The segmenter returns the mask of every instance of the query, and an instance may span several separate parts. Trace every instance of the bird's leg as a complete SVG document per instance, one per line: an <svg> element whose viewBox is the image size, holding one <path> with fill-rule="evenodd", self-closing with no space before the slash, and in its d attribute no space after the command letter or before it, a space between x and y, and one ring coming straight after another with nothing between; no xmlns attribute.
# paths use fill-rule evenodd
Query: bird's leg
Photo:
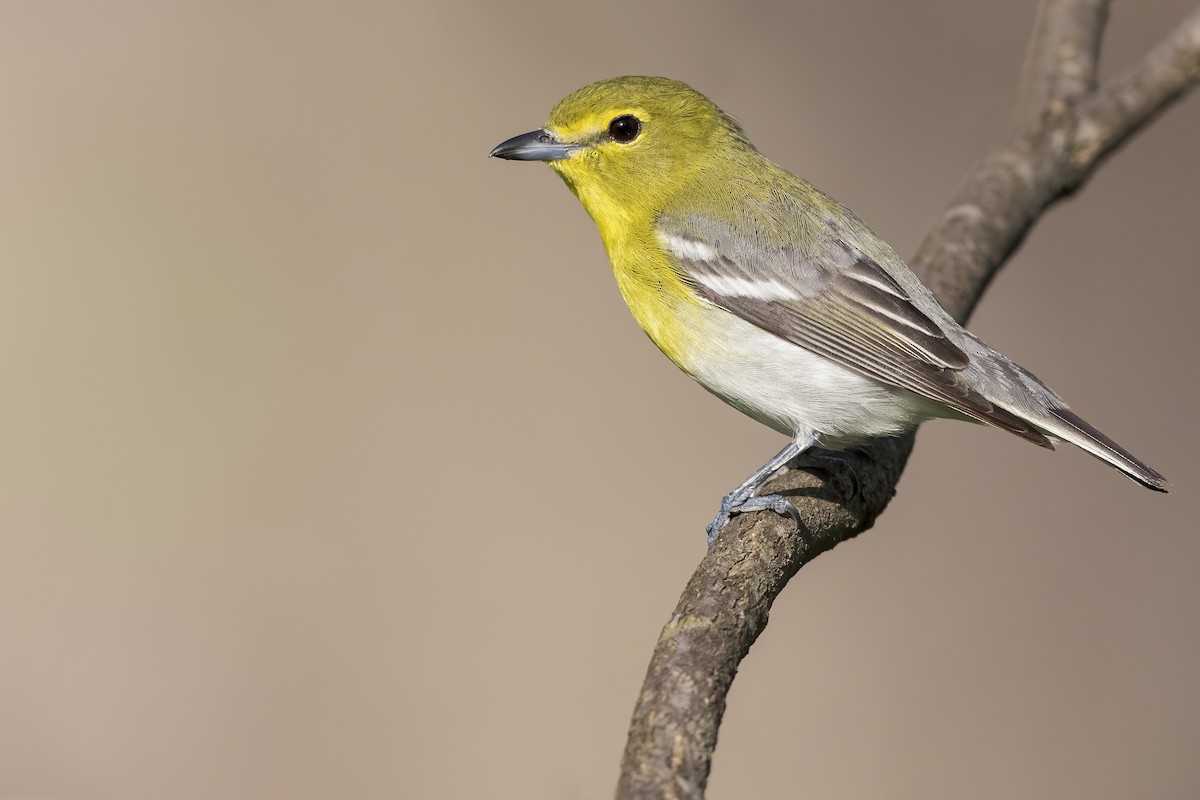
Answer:
<svg viewBox="0 0 1200 800"><path fill-rule="evenodd" d="M799 522L798 513L792 503L781 495L753 496L755 492L786 464L816 443L816 433L795 438L775 456L723 499L718 514L707 527L708 545L711 548L722 528L726 525L733 514L763 510L771 510L782 515L789 514Z"/></svg>

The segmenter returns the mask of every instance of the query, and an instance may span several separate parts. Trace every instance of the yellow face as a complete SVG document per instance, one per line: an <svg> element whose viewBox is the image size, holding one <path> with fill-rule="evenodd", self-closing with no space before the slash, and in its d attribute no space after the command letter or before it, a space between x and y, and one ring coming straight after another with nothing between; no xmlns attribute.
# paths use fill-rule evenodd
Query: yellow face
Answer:
<svg viewBox="0 0 1200 800"><path fill-rule="evenodd" d="M549 162L593 213L592 204L652 204L683 181L704 163L714 144L714 137L725 116L706 98L681 82L660 78L622 77L596 83L574 92L558 104L551 113L545 129L556 141L575 146L567 158Z"/></svg>
<svg viewBox="0 0 1200 800"><path fill-rule="evenodd" d="M662 78L620 77L592 84L569 95L554 108L544 129L517 137L499 146L492 154L507 158L548 161L593 215L657 212L663 200L706 163L729 133L739 139L742 133L711 101L681 82Z"/></svg>

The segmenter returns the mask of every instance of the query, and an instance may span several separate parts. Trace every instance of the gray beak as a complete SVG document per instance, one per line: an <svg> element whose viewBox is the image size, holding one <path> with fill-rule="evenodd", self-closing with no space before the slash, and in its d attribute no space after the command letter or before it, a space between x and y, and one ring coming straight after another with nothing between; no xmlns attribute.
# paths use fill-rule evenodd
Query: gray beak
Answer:
<svg viewBox="0 0 1200 800"><path fill-rule="evenodd" d="M546 130L537 130L519 135L505 141L498 145L491 151L490 156L510 160L539 161L553 161L567 159L582 146L568 143L559 143Z"/></svg>

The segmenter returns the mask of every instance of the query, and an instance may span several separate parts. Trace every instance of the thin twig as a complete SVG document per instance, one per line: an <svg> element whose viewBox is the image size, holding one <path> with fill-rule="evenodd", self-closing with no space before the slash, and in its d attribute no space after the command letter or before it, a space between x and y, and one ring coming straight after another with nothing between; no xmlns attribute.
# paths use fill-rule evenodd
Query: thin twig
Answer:
<svg viewBox="0 0 1200 800"><path fill-rule="evenodd" d="M1068 102L1095 90L1102 32L1107 21L1109 2L1105 0L1050 0L1039 5L1037 17L1027 50L1014 117L1015 124L1021 129L1036 123L1039 116L1055 101Z"/></svg>

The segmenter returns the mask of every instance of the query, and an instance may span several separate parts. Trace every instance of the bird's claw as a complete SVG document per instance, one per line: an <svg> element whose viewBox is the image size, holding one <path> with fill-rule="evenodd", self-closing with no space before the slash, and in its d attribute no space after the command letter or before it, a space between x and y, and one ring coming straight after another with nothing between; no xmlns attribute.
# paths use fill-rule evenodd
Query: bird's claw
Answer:
<svg viewBox="0 0 1200 800"><path fill-rule="evenodd" d="M734 514L758 511L769 510L781 515L790 516L798 525L800 521L799 513L791 501L780 495L752 496L740 499L731 494L722 499L720 510L714 519L706 527L709 549L713 546L718 535Z"/></svg>

